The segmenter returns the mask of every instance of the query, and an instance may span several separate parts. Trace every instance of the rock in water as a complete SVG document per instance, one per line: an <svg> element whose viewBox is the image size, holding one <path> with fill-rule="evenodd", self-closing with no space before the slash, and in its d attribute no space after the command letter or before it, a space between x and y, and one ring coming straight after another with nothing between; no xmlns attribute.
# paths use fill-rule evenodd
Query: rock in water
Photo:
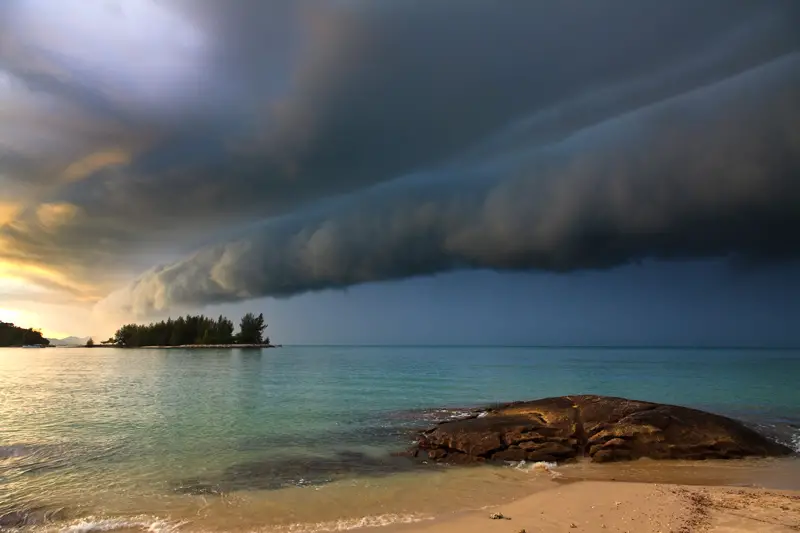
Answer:
<svg viewBox="0 0 800 533"><path fill-rule="evenodd" d="M411 454L416 457L451 463L465 463L491 461L562 461L588 456L594 463L642 458L665 459L723 459L753 456L778 456L792 454L792 449L772 441L734 420L718 415L684 407L593 395L579 395L512 403L486 410L486 414L463 420L442 423L432 429L423 432Z"/></svg>

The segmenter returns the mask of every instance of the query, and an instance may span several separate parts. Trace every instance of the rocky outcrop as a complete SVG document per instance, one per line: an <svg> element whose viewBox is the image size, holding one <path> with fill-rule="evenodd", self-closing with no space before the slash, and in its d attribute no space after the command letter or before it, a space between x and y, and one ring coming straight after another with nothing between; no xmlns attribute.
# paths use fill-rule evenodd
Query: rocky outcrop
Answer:
<svg viewBox="0 0 800 533"><path fill-rule="evenodd" d="M563 461L587 456L595 463L642 458L665 459L723 459L753 456L778 456L792 453L791 449L772 441L732 419L690 408L602 396L580 395L513 403L490 409L464 420L445 422L420 434L417 445L409 452L415 457L451 463L464 463L494 461Z"/></svg>

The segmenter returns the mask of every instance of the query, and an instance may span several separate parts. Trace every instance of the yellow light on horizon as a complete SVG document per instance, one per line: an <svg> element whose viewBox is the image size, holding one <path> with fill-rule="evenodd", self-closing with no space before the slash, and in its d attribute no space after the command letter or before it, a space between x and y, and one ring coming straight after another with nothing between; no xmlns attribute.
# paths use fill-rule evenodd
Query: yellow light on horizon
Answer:
<svg viewBox="0 0 800 533"><path fill-rule="evenodd" d="M73 334L59 330L48 328L42 325L43 319L38 313L24 310L7 308L0 308L0 321L14 324L19 327L26 328L30 328L41 331L44 337L49 338L64 338Z"/></svg>
<svg viewBox="0 0 800 533"><path fill-rule="evenodd" d="M24 261L4 261L0 258L0 286L4 285L14 288L18 291L41 293L48 292L67 294L76 302L95 302L101 298L102 294L99 288L72 280L66 275L53 268Z"/></svg>
<svg viewBox="0 0 800 533"><path fill-rule="evenodd" d="M19 322L22 317L23 319L23 313L17 310L5 308L0 308L0 321L8 323L15 323Z"/></svg>

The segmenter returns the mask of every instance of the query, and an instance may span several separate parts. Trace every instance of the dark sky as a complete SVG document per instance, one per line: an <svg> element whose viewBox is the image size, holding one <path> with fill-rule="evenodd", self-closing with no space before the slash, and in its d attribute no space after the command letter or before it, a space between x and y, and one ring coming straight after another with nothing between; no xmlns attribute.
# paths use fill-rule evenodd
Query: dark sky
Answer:
<svg viewBox="0 0 800 533"><path fill-rule="evenodd" d="M10 0L0 5L0 302L0 311L41 304L87 310L101 329L122 319L141 320L189 310L261 308L291 341L398 342L404 331L420 341L446 342L465 337L551 342L800 342L797 307L786 296L797 295L800 218L800 4L792 0L485 2L475 0L326 2L238 0L86 1ZM50 329L78 328L63 321Z"/></svg>
<svg viewBox="0 0 800 533"><path fill-rule="evenodd" d="M241 304L213 306L212 311L236 315L245 311L270 311L270 330L276 341L291 343L328 344L418 344L589 345L797 346L800 317L800 278L797 264L781 264L752 270L732 268L723 261L677 263L652 263L626 266L603 272L585 272L576 274L465 272L392 283L363 285L347 290L308 294L285 300L260 299Z"/></svg>

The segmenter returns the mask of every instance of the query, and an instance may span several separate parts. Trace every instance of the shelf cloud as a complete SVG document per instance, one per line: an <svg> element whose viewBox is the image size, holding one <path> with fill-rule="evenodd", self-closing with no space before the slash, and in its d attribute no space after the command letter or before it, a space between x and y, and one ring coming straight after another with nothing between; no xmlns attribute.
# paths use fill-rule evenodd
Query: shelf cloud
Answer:
<svg viewBox="0 0 800 533"><path fill-rule="evenodd" d="M671 259L735 256L755 260L785 259L800 253L800 109L800 54L794 54L731 78L578 130L555 142L539 145L525 141L538 132L518 127L498 145L474 157L408 176L271 220L230 242L205 248L189 258L151 270L104 302L142 315L183 305L198 305L262 296L288 296L304 292L472 268L507 270L538 269L560 271L606 268L648 258Z"/></svg>
<svg viewBox="0 0 800 533"><path fill-rule="evenodd" d="M606 268L650 258L672 259L722 257L769 262L793 257L798 249L798 158L800 154L800 5L793 0L617 1L495 4L474 0L427 2L204 0L61 1L9 0L0 4L0 269L52 292L54 299L98 303L98 309L146 315L183 307L305 292L468 269L569 271Z"/></svg>

